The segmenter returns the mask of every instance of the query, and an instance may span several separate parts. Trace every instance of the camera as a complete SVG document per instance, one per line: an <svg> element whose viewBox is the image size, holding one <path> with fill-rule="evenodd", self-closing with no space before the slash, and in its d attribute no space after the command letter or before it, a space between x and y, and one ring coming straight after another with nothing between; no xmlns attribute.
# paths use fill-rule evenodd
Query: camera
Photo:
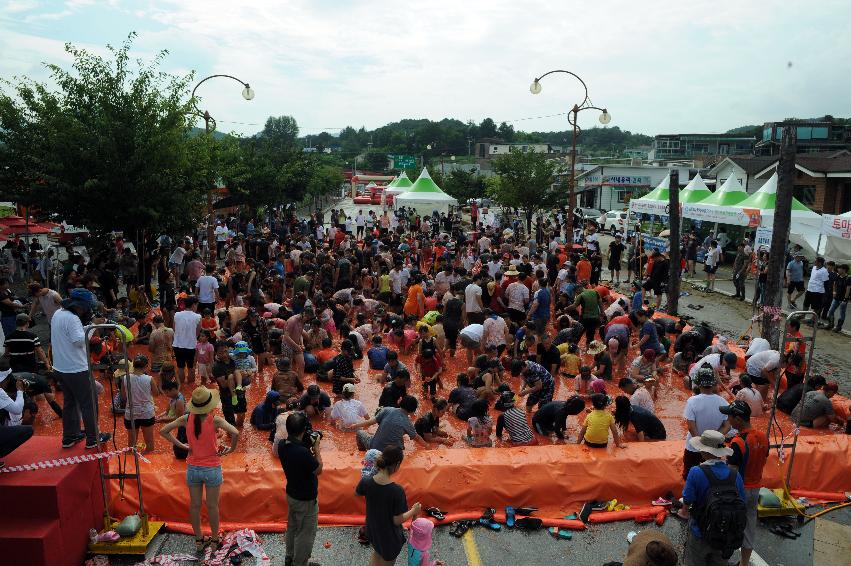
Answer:
<svg viewBox="0 0 851 566"><path fill-rule="evenodd" d="M313 444L319 439L323 438L323 434L322 431L319 431L313 430L309 432L309 437L311 440L311 445Z"/></svg>

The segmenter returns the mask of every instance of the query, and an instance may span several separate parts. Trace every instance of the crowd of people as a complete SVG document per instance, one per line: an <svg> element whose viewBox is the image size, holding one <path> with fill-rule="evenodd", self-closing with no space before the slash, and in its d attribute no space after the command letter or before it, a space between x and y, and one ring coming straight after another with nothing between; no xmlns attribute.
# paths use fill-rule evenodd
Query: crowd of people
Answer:
<svg viewBox="0 0 851 566"><path fill-rule="evenodd" d="M619 236L603 251L593 224L576 234L579 245L564 246L564 215L540 216L527 235L523 221L510 215L483 224L476 216L469 231L454 214L421 216L404 209L350 217L340 210L299 217L287 209L264 221L243 217L218 220L214 244L206 245L203 229L194 235L147 237L136 253L119 237L88 257L70 248L58 278L48 275L29 285L29 307L14 297L8 280L0 280L0 298L7 356L0 364L0 404L9 445L26 441L42 403L63 417L63 447L86 440L86 448L96 448L109 434L96 435L97 396L108 387L112 410L123 419L129 444L149 453L155 449L154 427L173 445L176 458L186 459L192 523L199 548L218 543L218 493L222 482L221 455L214 447L217 428L230 435L232 452L246 426L264 432L288 479L287 564L307 565L316 531L318 477L322 471L320 428L332 426L353 437L366 462L356 493L366 498L367 526L363 536L375 549L371 564L391 564L404 546L401 524L423 512L418 502L408 508L404 490L390 479L402 463L406 437L422 448L463 442L472 447L570 441L598 450L612 444L623 449L631 426L638 441L664 440L668 432L655 411L660 389L680 379L693 391L683 415L688 432L683 458L686 504L701 502L709 484L695 471L707 465L724 481L721 465L749 466L746 458L719 463L725 433L744 430L747 419L766 410L769 388L786 380L778 406L806 428L843 424L829 401L838 386L817 375L805 382L804 341L778 352L762 339L753 340L743 360L708 328L654 315L666 290L669 259L655 249L647 254ZM133 329L133 352L126 361L115 332L84 333L84 324L108 321ZM38 313L50 324L52 362L29 327ZM427 555L428 528L418 521L409 549ZM214 538L201 537L200 516L204 488ZM364 406L357 393L380 389L377 406ZM752 454L765 448L759 434L745 435ZM247 390L262 388L262 402L250 408ZM455 420L463 432L454 438L441 423ZM554 398L559 383L572 392L565 400ZM617 292L623 270L632 293ZM840 310L840 329L846 309L834 301L825 314ZM166 396L168 409L158 414L155 398ZM574 415L578 434L571 439L567 419ZM602 284L604 260L614 288ZM93 384L88 377L90 363L99 377ZM702 528L695 522L690 531L700 540ZM824 308L808 291L808 304ZM64 405L60 408L54 394L60 388ZM717 392L731 393L732 404Z"/></svg>

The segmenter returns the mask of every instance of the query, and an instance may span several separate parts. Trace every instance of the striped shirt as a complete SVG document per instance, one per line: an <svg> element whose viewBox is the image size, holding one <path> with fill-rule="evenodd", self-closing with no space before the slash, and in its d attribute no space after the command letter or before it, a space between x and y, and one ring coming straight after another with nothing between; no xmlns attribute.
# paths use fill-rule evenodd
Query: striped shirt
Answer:
<svg viewBox="0 0 851 566"><path fill-rule="evenodd" d="M524 444L531 442L533 438L532 432L527 421L525 412L518 408L513 407L503 412L497 419L497 436L501 436L503 429L507 430L510 439L513 443Z"/></svg>
<svg viewBox="0 0 851 566"><path fill-rule="evenodd" d="M9 357L10 368L14 371L24 371L33 372L37 370L36 348L40 347L40 341L37 335L31 332L23 330L15 330L6 337L5 342L5 347Z"/></svg>

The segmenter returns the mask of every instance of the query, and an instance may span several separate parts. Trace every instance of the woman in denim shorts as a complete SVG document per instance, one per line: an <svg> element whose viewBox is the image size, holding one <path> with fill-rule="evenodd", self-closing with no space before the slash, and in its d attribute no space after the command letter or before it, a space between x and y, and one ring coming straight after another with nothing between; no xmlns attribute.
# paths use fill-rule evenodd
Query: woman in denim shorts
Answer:
<svg viewBox="0 0 851 566"><path fill-rule="evenodd" d="M165 425L161 430L161 435L177 447L188 451L186 477L190 495L190 518L195 537L196 550L201 553L207 544L211 544L214 552L221 546L219 530L219 512L218 507L220 488L223 481L221 465L221 456L233 452L236 448L239 436L238 430L221 417L211 415L220 402L218 390L211 390L199 385L193 392L187 407L188 413ZM203 491L206 486L207 511L213 536L211 540L205 540L202 535L200 514L203 497ZM231 445L218 451L216 441L216 429L223 429L230 435ZM186 429L187 444L182 443L172 435L171 431L183 425Z"/></svg>

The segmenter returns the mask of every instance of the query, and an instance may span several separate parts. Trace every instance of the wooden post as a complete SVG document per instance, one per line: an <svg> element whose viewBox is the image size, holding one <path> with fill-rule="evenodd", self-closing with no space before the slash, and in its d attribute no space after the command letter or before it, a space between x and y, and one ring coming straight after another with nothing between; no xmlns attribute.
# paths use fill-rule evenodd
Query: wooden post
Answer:
<svg viewBox="0 0 851 566"><path fill-rule="evenodd" d="M669 255L670 261L669 272L667 312L672 315L677 315L682 271L681 266L680 233L680 210L678 170L674 169L670 173L669 196L669 236L670 246Z"/></svg>
<svg viewBox="0 0 851 566"><path fill-rule="evenodd" d="M796 140L796 130L794 126L784 126L781 143L778 167L778 184L776 196L774 219L768 265L764 305L765 309L773 307L779 309L782 305L782 296L785 265L785 253L788 245L795 174ZM783 326L782 322L774 320L774 315L764 309L762 316L762 336L768 340L773 350L780 350L779 344Z"/></svg>

